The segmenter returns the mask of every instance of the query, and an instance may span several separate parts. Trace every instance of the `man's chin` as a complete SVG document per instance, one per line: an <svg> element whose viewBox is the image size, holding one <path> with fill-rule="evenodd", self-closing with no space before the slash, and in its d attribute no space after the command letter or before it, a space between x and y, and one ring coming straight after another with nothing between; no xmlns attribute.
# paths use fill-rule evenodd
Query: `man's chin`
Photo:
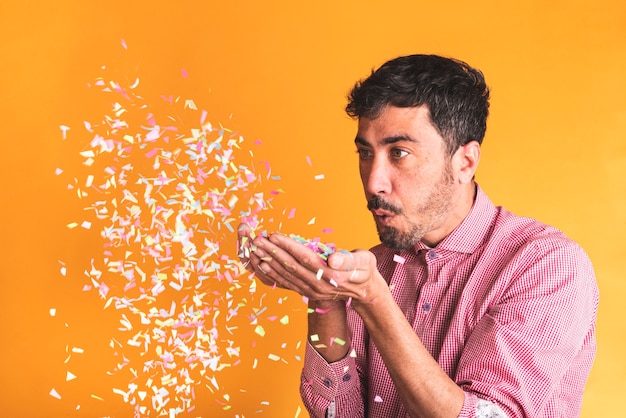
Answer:
<svg viewBox="0 0 626 418"><path fill-rule="evenodd" d="M382 227L377 225L378 234L380 240L383 245L395 251L399 251L407 249L412 247L420 240L415 238L414 234L404 234L399 231L395 228L390 227L386 226Z"/></svg>

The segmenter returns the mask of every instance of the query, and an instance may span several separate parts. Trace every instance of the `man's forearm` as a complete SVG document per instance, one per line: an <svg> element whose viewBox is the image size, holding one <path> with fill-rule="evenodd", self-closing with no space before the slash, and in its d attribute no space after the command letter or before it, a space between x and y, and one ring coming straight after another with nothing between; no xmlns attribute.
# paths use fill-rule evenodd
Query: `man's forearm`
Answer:
<svg viewBox="0 0 626 418"><path fill-rule="evenodd" d="M309 333L308 338L311 344L329 364L345 357L349 349L350 343L350 334L346 316L346 307L344 301L314 301L309 301L308 331Z"/></svg>
<svg viewBox="0 0 626 418"><path fill-rule="evenodd" d="M413 330L401 311L390 296L378 298L374 303L367 306L361 305L354 306L357 312L362 318L372 340L376 346L402 399L411 417L457 417L463 405L464 397L462 389L451 379L447 375L429 353Z"/></svg>

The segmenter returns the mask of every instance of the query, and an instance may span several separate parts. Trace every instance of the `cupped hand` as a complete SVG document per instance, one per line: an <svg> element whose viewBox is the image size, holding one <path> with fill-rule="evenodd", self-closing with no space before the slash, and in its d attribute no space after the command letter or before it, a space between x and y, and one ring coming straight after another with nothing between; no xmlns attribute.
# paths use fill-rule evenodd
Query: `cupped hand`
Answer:
<svg viewBox="0 0 626 418"><path fill-rule="evenodd" d="M254 273L264 284L292 290L312 300L351 300L362 303L367 303L375 298L380 287L388 288L386 283L377 270L375 257L371 252L363 250L355 250L351 252L341 250L331 254L326 262L316 253L291 237L278 233L272 234L268 237L259 236L253 237L249 228L243 225L239 230L240 247L246 246L241 255L246 268Z"/></svg>

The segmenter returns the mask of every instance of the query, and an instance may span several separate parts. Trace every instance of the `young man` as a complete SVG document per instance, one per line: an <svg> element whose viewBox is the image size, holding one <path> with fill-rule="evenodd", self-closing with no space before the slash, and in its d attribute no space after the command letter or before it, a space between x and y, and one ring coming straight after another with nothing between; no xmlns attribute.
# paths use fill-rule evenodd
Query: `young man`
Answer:
<svg viewBox="0 0 626 418"><path fill-rule="evenodd" d="M239 237L245 249L242 259L263 283L290 289L309 298L309 338L302 376L301 395L312 417L574 417L580 414L583 390L595 356L595 325L599 294L591 263L583 250L558 230L531 219L519 217L493 204L473 180L479 161L489 107L489 92L482 74L461 61L430 55L413 55L390 60L363 81L356 84L349 97L348 114L358 119L358 130L355 140L365 195L382 243L369 251L335 252L326 264L312 251L283 234L255 238L247 225L240 226Z"/></svg>

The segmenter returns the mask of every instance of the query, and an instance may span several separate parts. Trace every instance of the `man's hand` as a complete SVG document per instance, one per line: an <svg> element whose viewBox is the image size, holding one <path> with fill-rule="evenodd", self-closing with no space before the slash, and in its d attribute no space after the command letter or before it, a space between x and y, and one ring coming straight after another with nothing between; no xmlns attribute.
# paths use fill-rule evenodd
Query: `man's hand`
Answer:
<svg viewBox="0 0 626 418"><path fill-rule="evenodd" d="M382 288L387 288L387 284L377 270L375 257L370 251L356 250L352 252L338 251L328 257L327 263L313 251L292 238L280 233L273 234L268 237L254 236L248 225L242 224L239 228L240 256L247 269L253 272L264 284L292 290L314 301L335 301L352 299L353 302L365 304L372 302L380 293L376 293Z"/></svg>

